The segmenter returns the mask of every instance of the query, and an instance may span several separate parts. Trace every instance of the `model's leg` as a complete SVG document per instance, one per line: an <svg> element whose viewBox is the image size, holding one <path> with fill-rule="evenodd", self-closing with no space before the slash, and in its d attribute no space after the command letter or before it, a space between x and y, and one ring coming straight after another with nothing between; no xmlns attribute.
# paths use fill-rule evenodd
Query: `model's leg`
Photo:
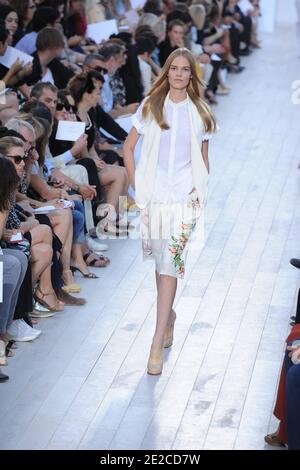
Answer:
<svg viewBox="0 0 300 470"><path fill-rule="evenodd" d="M148 374L157 375L161 373L163 364L163 352L165 336L169 320L177 289L177 278L166 275L157 275L158 281L157 311L156 327L151 348L148 366Z"/></svg>
<svg viewBox="0 0 300 470"><path fill-rule="evenodd" d="M159 287L157 301L157 319L156 328L153 340L153 344L158 346L163 344L164 336L168 323L169 318L173 305L175 298L177 287L177 278L172 276L164 275L159 275Z"/></svg>
<svg viewBox="0 0 300 470"><path fill-rule="evenodd" d="M167 326L164 337L164 346L165 348L169 348L172 344L173 342L173 338L174 326L176 318L176 313L174 309L172 304L169 314ZM160 276L156 269L155 273L156 277L157 297L158 295Z"/></svg>

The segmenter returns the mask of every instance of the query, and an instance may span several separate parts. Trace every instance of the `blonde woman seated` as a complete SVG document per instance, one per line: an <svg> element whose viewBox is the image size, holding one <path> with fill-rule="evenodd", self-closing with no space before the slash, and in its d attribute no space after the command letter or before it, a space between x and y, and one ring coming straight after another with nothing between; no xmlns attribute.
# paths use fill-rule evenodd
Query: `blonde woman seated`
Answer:
<svg viewBox="0 0 300 470"><path fill-rule="evenodd" d="M46 225L40 225L38 221L32 216L28 217L26 221L21 222L15 210L10 211L6 226L6 230L4 233L4 240L9 241L12 234L16 232L21 232L31 245L32 281L34 287L38 282L34 295L36 300L52 312L63 310L63 304L59 302L53 289L51 281L52 243L52 233L50 228ZM21 181L25 166L25 159L24 144L22 140L17 138L8 136L0 139L0 152L13 163Z"/></svg>
<svg viewBox="0 0 300 470"><path fill-rule="evenodd" d="M35 130L30 123L23 120L19 121L18 129L15 129L15 119L7 123L7 127L16 130L25 140L25 150L30 159L26 164L26 186L31 185L35 192L39 194L43 201L29 198L24 194L17 194L17 200L30 212L32 212L32 207L36 208L44 205L55 204L58 210L53 214L49 214L49 217L53 231L60 241L62 245L60 260L62 264L64 273L63 277L65 286L64 288L67 292L78 293L81 289L79 285L73 283L73 277L70 268L71 250L72 244L73 228L72 215L70 209L62 209L62 203L58 200L68 198L66 191L56 188L50 187L39 173L39 168L37 163L39 156L36 150L36 137L40 137L43 130L40 123L31 117L31 121L35 126Z"/></svg>

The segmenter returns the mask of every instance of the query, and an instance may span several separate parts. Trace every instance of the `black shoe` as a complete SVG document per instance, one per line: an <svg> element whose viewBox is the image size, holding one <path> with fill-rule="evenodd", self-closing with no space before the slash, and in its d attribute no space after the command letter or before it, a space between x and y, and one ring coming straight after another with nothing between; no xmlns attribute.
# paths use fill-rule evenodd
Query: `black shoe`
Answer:
<svg viewBox="0 0 300 470"><path fill-rule="evenodd" d="M9 378L10 377L0 372L0 382L4 382L8 380Z"/></svg>
<svg viewBox="0 0 300 470"><path fill-rule="evenodd" d="M239 53L240 56L249 56L252 52L252 50L251 49L247 47L247 48L240 50Z"/></svg>
<svg viewBox="0 0 300 470"><path fill-rule="evenodd" d="M290 264L295 267L299 269L300 269L300 259L299 259L294 258L290 260Z"/></svg>
<svg viewBox="0 0 300 470"><path fill-rule="evenodd" d="M229 65L227 68L228 72L232 73L236 73L237 74L242 72L245 68L245 67L238 65Z"/></svg>

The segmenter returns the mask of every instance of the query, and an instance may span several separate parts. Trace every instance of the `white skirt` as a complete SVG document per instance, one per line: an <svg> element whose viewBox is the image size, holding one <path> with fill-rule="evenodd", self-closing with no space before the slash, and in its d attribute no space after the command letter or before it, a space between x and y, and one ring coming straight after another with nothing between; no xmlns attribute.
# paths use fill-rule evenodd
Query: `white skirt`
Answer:
<svg viewBox="0 0 300 470"><path fill-rule="evenodd" d="M154 259L157 273L171 276L183 279L185 272L186 257L188 250L188 243L204 207L200 204L196 190L191 188L191 192L188 195L185 201L169 204L157 202L151 202L146 208L141 210L141 230L143 253L143 260Z"/></svg>

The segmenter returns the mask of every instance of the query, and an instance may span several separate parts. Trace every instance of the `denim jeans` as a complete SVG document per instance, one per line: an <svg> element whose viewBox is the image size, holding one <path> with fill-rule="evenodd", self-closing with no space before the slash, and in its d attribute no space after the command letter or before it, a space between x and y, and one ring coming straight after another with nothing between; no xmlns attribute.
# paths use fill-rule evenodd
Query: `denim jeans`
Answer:
<svg viewBox="0 0 300 470"><path fill-rule="evenodd" d="M80 201L74 201L75 205L75 207L72 211L73 221L73 244L81 244L83 243L85 239L84 230L84 210L83 203Z"/></svg>
<svg viewBox="0 0 300 470"><path fill-rule="evenodd" d="M12 322L14 313L18 298L19 290L20 288L27 270L28 261L26 255L19 250L9 249L3 249L3 263L4 267L3 274L3 301L0 305L0 334L4 334L11 323Z"/></svg>

